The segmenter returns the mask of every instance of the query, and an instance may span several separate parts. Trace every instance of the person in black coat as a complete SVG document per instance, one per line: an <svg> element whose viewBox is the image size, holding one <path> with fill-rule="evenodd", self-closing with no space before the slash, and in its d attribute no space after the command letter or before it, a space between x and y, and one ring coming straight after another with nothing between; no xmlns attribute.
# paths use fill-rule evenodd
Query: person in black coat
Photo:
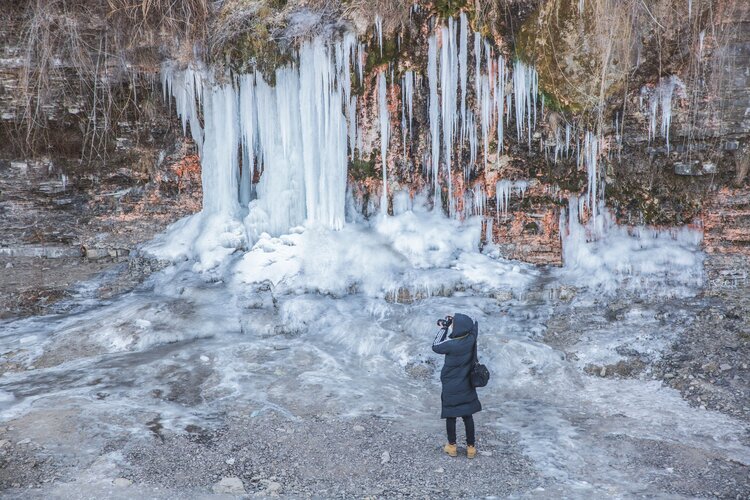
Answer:
<svg viewBox="0 0 750 500"><path fill-rule="evenodd" d="M474 361L474 348L478 334L478 325L469 317L463 314L457 313L446 321L434 340L432 348L434 352L446 355L440 378L442 385L441 399L442 403L441 418L446 419L446 427L448 438L448 443L443 450L451 456L457 456L456 441L456 417L462 417L466 429L467 447L467 456L472 459L476 454L473 414L481 411L482 407L477 395L476 389L471 385L470 376Z"/></svg>

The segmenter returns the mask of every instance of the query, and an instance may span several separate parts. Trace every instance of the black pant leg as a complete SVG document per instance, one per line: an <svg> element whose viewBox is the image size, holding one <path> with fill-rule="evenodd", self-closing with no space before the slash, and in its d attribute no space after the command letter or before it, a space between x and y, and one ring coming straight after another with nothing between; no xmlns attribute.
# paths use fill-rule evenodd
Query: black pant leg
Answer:
<svg viewBox="0 0 750 500"><path fill-rule="evenodd" d="M471 446L475 446L475 427L473 417L472 415L462 417L464 422L466 434L467 444Z"/></svg>
<svg viewBox="0 0 750 500"><path fill-rule="evenodd" d="M449 444L456 444L456 417L447 417L446 420L446 427L448 440Z"/></svg>

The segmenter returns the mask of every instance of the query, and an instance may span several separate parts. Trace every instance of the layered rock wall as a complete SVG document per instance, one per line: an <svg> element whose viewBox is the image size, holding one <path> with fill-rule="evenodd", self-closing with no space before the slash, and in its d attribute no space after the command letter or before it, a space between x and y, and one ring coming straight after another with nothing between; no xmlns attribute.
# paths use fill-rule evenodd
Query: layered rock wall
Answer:
<svg viewBox="0 0 750 500"><path fill-rule="evenodd" d="M428 173L431 148L427 62L428 36L448 18L467 12L469 25L486 39L494 57L503 56L510 64L519 56L538 68L542 106L530 145L516 140L512 114L505 125L508 131L502 144L496 143L496 129L490 130L486 164L480 160L469 176L461 173L470 158L466 146L453 152L453 184L451 188L459 217L468 200L482 198L485 233L509 257L544 264L561 264L559 218L567 197L587 192L587 169L578 154L555 155L554 150L565 124L571 124L574 136L568 148L579 151L585 129L599 134L601 154L598 175L605 185L605 199L623 223L664 225L705 224L707 250L723 257L715 275L748 265L736 202L748 192L746 151L750 129L750 4L734 0L694 1L689 16L686 3L666 0L647 3L648 12L632 2L612 3L612 18L625 4L641 10L626 13L638 22L626 54L634 60L598 59L605 47L622 48L607 44L590 20L606 1L584 2L584 12L578 12L578 2L550 0L537 2L512 2L491 20L483 2L448 5L427 1L382 20L382 38L376 29L374 12L329 4L323 12L293 3L257 10L247 8L231 22L253 25L252 37L268 18L287 31L264 29L270 43L247 45L238 29L233 50L223 52L229 67L245 72L254 60L268 74L270 61L288 62L294 54L280 55L293 37L304 38L304 32L327 32L334 38L346 26L357 30L364 50L363 77L356 90L361 141L349 164L349 183L365 216L376 212L383 188L379 142L377 76L384 71L388 82L387 100L391 132L387 159L390 211L398 192L418 193L429 189ZM124 57L103 60L95 81L80 86L74 81L75 65L61 56L48 84L51 98L35 133L37 150L30 152L25 127L27 89L24 85L24 10L4 13L0 62L0 152L4 161L26 160L31 153L44 160L52 177L66 176L72 187L81 181L92 194L103 181L122 179L125 185L174 185L179 193L181 165L196 164L190 144L176 140L181 134L162 98L158 72L160 61L175 54L152 47L137 63ZM403 77L409 70L414 76L413 118L406 135L402 129ZM102 99L88 94L93 88L106 89L107 98L118 100L116 120L93 111ZM467 107L479 112L475 85L477 75L469 63ZM521 186L500 203L496 192L499 181ZM97 34L105 21L93 16L78 27ZM672 120L665 134L658 132L667 102ZM562 81L580 82L581 96L558 84ZM439 202L448 209L446 184ZM671 100L658 100L668 84ZM279 46L274 56L265 57L273 43ZM144 197L142 206L160 202ZM228 2L225 9L242 7ZM468 60L473 61L471 39Z"/></svg>

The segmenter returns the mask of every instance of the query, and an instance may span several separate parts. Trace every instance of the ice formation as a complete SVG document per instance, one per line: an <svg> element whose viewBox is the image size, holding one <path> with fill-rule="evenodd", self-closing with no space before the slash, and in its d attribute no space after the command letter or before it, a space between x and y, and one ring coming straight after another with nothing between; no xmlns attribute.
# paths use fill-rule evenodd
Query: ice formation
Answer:
<svg viewBox="0 0 750 500"><path fill-rule="evenodd" d="M338 231L345 226L347 167L350 155L365 153L358 122L357 97L352 95L351 69L363 81L365 47L351 34L347 34L332 44L316 38L301 45L298 64L277 68L272 86L258 71L233 77L194 66L179 70L172 66L163 67L164 93L173 97L186 134L189 130L201 153L204 196L202 213L174 225L173 229L150 245L149 250L168 258L194 258L208 268L236 249L248 249L265 233L276 238L303 224L318 224ZM428 40L427 82L429 87L430 161L433 207L442 213L442 186L447 186L448 216L462 218L485 213L486 194L481 186L467 186L459 212L453 189L453 157L467 141L470 161L463 169L466 182L479 154L479 132L485 164L490 160L490 131L497 125L498 145L503 143L504 115L509 116L511 99L505 90L509 77L503 56L495 58L488 42L471 30L465 14L438 27ZM389 192L388 177L390 122L388 102L388 70L382 69L377 78L377 104L379 123L382 178L381 213L387 213ZM536 72L518 62L515 67L523 73L516 86L516 109L520 107L521 127L531 133L536 115ZM418 78L411 70L402 75L401 123L405 157L414 112L413 104ZM469 36L473 33L477 103L469 110ZM382 22L376 17L376 35L382 51ZM408 205L399 194L399 211Z"/></svg>
<svg viewBox="0 0 750 500"><path fill-rule="evenodd" d="M379 15L375 15L375 25L379 48L380 50L380 55L382 58L383 52L383 30L382 19Z"/></svg>
<svg viewBox="0 0 750 500"><path fill-rule="evenodd" d="M657 294L690 295L702 282L703 256L700 247L703 232L689 228L663 230L652 228L619 226L610 211L600 202L595 216L582 223L584 200L573 197L568 201L568 209L561 213L560 225L563 247L564 275L578 285L596 288L606 292L613 292L619 288L628 288L640 290L645 294Z"/></svg>
<svg viewBox="0 0 750 500"><path fill-rule="evenodd" d="M496 126L498 151L503 149L505 120L514 115L517 139L530 145L537 118L538 76L534 68L516 59L511 69L478 33L474 33L474 101L469 101L469 26L465 15L456 20L450 19L428 37L427 58L428 111L431 148L425 159L430 174L433 215L417 209L429 201L416 202L408 191L393 186L390 194L388 176L390 129L388 76L394 77L392 67L378 73L376 93L382 175L381 214L387 215L391 193L394 221L384 217L368 229L351 227L341 237L321 236L325 231L345 229L348 155L358 148L362 155L356 96L351 95L351 69L362 79L364 47L349 33L333 44L316 39L301 45L298 64L277 68L273 87L257 72L230 78L192 67L180 71L165 65L163 83L166 92L174 96L177 113L203 153L204 212L179 222L150 247L168 258L195 258L204 269L215 265L238 248L248 250L242 275L249 279L289 280L301 273L311 276L300 249L309 252L313 240L330 250L356 234L365 247L346 243L348 250L371 254L377 243L366 234L390 235L388 244L404 255L421 255L431 237L428 225L437 226L442 213L442 187L447 187L449 216L464 220L486 215L488 202L484 185L468 183L481 146L485 164L490 161L490 135ZM574 199L561 221L566 269L582 269L609 286L626 275L648 275L660 269L685 269L694 274L695 233L687 231L670 238L643 228L619 228L604 207L599 167L600 137L589 131L581 132L567 121L554 129L554 158L575 154L588 176L587 190L580 199ZM673 77L642 93L649 100L651 137L656 133L657 110L661 109L661 134L668 138L672 97L682 83ZM401 121L404 150L412 128L414 95L420 79L412 70L401 75ZM500 179L495 186L495 206L498 218L507 215L512 196L524 197L529 182ZM343 280L379 293L399 281L386 273L377 279L361 276ZM469 162L463 166L465 189L455 196L452 181L453 159L461 156L467 143ZM343 250L332 252L347 265L332 274L345 275L366 264L350 257ZM459 254L477 252L480 228L472 231L472 244L463 246ZM401 276L407 268L382 255L381 268L400 269ZM418 266L444 265L424 255L410 264ZM615 259L610 248L628 249L628 258ZM657 263L650 268L642 254ZM491 237L491 220L484 227Z"/></svg>
<svg viewBox="0 0 750 500"><path fill-rule="evenodd" d="M461 143L463 146L463 141L466 135L466 122L467 118L466 113L467 82L468 76L468 33L469 29L468 24L468 20L466 14L462 12L460 16L459 54L458 59L459 68L460 90L461 96L460 100L461 138Z"/></svg>
<svg viewBox="0 0 750 500"><path fill-rule="evenodd" d="M435 209L438 210L440 196L438 175L439 171L440 149L440 133L438 92L437 39L435 33L428 38L428 66L427 66L429 90L429 115L431 146L431 176L433 184L433 198L435 200Z"/></svg>
<svg viewBox="0 0 750 500"><path fill-rule="evenodd" d="M583 161L587 171L588 180L587 183L587 194L586 203L591 211L592 217L596 218L598 206L598 194L599 174L598 169L599 147L599 139L593 132L587 131L584 137L584 150Z"/></svg>
<svg viewBox="0 0 750 500"><path fill-rule="evenodd" d="M380 72L378 79L378 113L380 126L381 160L383 184L381 199L381 212L383 216L387 215L388 209L388 194L387 171L387 158L389 138L390 124L389 114L387 102L387 85L384 72Z"/></svg>
<svg viewBox="0 0 750 500"><path fill-rule="evenodd" d="M318 222L335 229L343 227L349 133L352 110L349 71L356 38L348 34L341 41L329 45L318 39L303 45L299 53L299 68L288 66L277 69L275 86L269 85L259 73L241 75L234 84L223 76L204 71L198 72L190 68L180 71L165 66L163 73L164 87L175 99L177 112L186 128L189 123L192 136L201 152L204 200L204 213L219 213L238 217L241 208L250 212L248 220L258 234L264 231L279 234L307 220ZM255 198L251 203L251 181L256 166L262 173ZM235 152L242 145L242 169ZM197 117L201 108L205 125L202 129Z"/></svg>
<svg viewBox="0 0 750 500"><path fill-rule="evenodd" d="M536 106L538 87L538 75L535 69L519 60L514 61L513 82L513 86L515 101L515 115L517 135L518 142L521 142L524 129L527 133L527 143L531 148L531 138L536 122Z"/></svg>
<svg viewBox="0 0 750 500"><path fill-rule="evenodd" d="M192 64L182 71L176 71L172 65L165 65L162 69L162 83L164 98L169 100L171 96L175 99L176 111L181 120L184 135L187 135L187 127L189 123L191 136L200 154L203 146L203 130L198 117L198 110L201 103L203 92L203 76L206 69L198 69Z"/></svg>
<svg viewBox="0 0 750 500"><path fill-rule="evenodd" d="M455 137L456 121L457 117L456 108L456 98L458 87L458 49L456 41L456 36L453 18L449 18L447 27L441 28L440 76L441 90L441 101L442 131L444 154L445 170L447 174L448 197L449 203L449 214L453 217L454 211L452 172L452 159L454 148L453 142Z"/></svg>
<svg viewBox="0 0 750 500"><path fill-rule="evenodd" d="M522 180L517 181L501 180L496 183L495 189L496 197L496 210L498 219L502 215L507 215L511 194L515 193L518 197L523 198L528 188L528 181Z"/></svg>
<svg viewBox="0 0 750 500"><path fill-rule="evenodd" d="M648 100L648 124L649 140L656 138L657 128L657 115L659 111L661 112L659 126L658 128L660 136L665 138L668 153L670 149L670 140L669 142L672 111L672 101L675 93L679 96L684 97L685 89L685 85L678 77L673 75L667 78L662 78L657 85L653 87L645 86L641 89L641 102L642 104L645 96Z"/></svg>
<svg viewBox="0 0 750 500"><path fill-rule="evenodd" d="M497 116L497 135L498 153L500 154L502 151L504 140L504 109L507 80L507 74L505 59L501 56L499 56L497 61L498 67L498 74L497 83L498 87L495 93L496 98Z"/></svg>
<svg viewBox="0 0 750 500"><path fill-rule="evenodd" d="M489 163L491 156L490 133L497 126L497 146L500 151L504 140L505 120L509 117L512 105L511 94L506 92L510 77L506 62L502 55L495 58L490 43L479 34L470 30L466 16L462 14L457 23L451 18L445 24L428 38L429 117L431 144L431 174L434 198L438 199L442 179L447 183L450 216L457 216L452 190L452 163L456 150L463 152L464 144L468 142L469 162L463 166L464 180L469 181L471 169L477 161L480 135L484 166ZM519 82L521 90L516 94L516 109L520 106L522 123L519 130L528 130L529 141L536 123L537 83L536 70L520 63L516 66L524 73ZM469 33L473 33L474 80L475 108L470 110L466 103L466 98L469 93L468 73L469 69ZM442 168L446 175L440 174Z"/></svg>
<svg viewBox="0 0 750 500"><path fill-rule="evenodd" d="M402 77L402 118L401 122L402 130L402 140L404 152L404 159L407 160L407 134L411 140L411 136L413 117L413 102L415 83L415 79L413 71L407 70Z"/></svg>

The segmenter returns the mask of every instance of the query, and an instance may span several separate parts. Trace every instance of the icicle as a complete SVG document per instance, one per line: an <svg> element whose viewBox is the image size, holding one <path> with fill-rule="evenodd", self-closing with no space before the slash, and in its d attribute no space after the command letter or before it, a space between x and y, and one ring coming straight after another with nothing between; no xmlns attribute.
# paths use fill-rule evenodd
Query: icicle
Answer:
<svg viewBox="0 0 750 500"><path fill-rule="evenodd" d="M481 50L482 45L481 42L481 35L478 33L474 33L474 46L475 68L474 80L475 84L475 95L477 100L481 94L480 82L482 53Z"/></svg>
<svg viewBox="0 0 750 500"><path fill-rule="evenodd" d="M233 216L239 215L239 205L238 194L239 180L238 149L240 141L238 122L237 95L231 84L216 85L205 89L203 114L205 122L205 141L203 149L201 174L203 191L203 213Z"/></svg>
<svg viewBox="0 0 750 500"><path fill-rule="evenodd" d="M355 151L358 144L358 132L357 109L357 96L351 96L349 102L349 109L347 114L348 118L348 135L350 154L350 158L353 160L355 156Z"/></svg>
<svg viewBox="0 0 750 500"><path fill-rule="evenodd" d="M482 139L485 169L488 163L489 147L489 132L491 125L492 105L490 89L490 83L488 75L482 74L480 79L481 83L480 111Z"/></svg>
<svg viewBox="0 0 750 500"><path fill-rule="evenodd" d="M479 215L483 215L485 212L486 201L487 197L482 184L478 184L471 190L467 190L467 196L471 197L468 203L465 203L465 216Z"/></svg>
<svg viewBox="0 0 750 500"><path fill-rule="evenodd" d="M238 81L240 95L239 110L243 154L242 161L239 198L240 204L243 208L247 207L250 201L251 196L252 182L254 176L256 137L257 119L255 111L255 80L253 74L245 74L240 76Z"/></svg>
<svg viewBox="0 0 750 500"><path fill-rule="evenodd" d="M554 159L554 163L557 163L561 149L562 149L560 127L558 126L555 130L555 140Z"/></svg>
<svg viewBox="0 0 750 500"><path fill-rule="evenodd" d="M187 136L187 128L189 123L191 136L196 145L199 155L201 155L204 139L204 132L198 117L198 110L202 103L203 87L203 79L202 72L197 70L191 65L183 71L175 72L170 65L164 64L162 68L162 74L163 88L169 91L175 100L175 109L178 116L181 120L183 134Z"/></svg>
<svg viewBox="0 0 750 500"><path fill-rule="evenodd" d="M537 117L537 108L538 86L538 72L533 68L531 68L532 83L531 94L533 101L533 123L530 129L530 132L536 129Z"/></svg>
<svg viewBox="0 0 750 500"><path fill-rule="evenodd" d="M379 47L380 49L380 55L382 59L383 53L383 30L382 19L379 15L375 15L375 24Z"/></svg>
<svg viewBox="0 0 750 500"><path fill-rule="evenodd" d="M538 91L538 74L534 68L526 65L518 59L514 62L513 81L513 86L515 101L515 115L518 141L521 142L521 135L525 128L527 132L527 142L530 148L532 132L536 123L536 103ZM524 128L524 120L526 123Z"/></svg>
<svg viewBox="0 0 750 500"><path fill-rule="evenodd" d="M667 152L670 150L669 133L671 122L671 114L672 110L671 106L674 87L671 83L662 88L660 103L662 112L662 117L660 131L662 136L665 137Z"/></svg>
<svg viewBox="0 0 750 500"><path fill-rule="evenodd" d="M513 187L520 199L524 199L527 189L528 191L529 182L525 180L514 181Z"/></svg>
<svg viewBox="0 0 750 500"><path fill-rule="evenodd" d="M440 65L442 128L445 161L445 168L447 172L449 216L454 217L454 207L452 179L452 165L453 143L458 118L456 100L458 81L458 58L456 36L453 18L449 18L447 27L441 28L441 39L442 43Z"/></svg>
<svg viewBox="0 0 750 500"><path fill-rule="evenodd" d="M698 57L698 61L701 61L703 56L704 44L705 34L705 30L702 30L699 34L699 44Z"/></svg>
<svg viewBox="0 0 750 500"><path fill-rule="evenodd" d="M688 18L690 19L692 16L692 0L688 0Z"/></svg>
<svg viewBox="0 0 750 500"><path fill-rule="evenodd" d="M460 111L461 125L461 132L460 134L462 147L466 132L466 106L467 84L467 53L468 49L467 45L468 33L469 29L467 15L462 12L460 16L459 58L460 89L461 93L461 106Z"/></svg>
<svg viewBox="0 0 750 500"><path fill-rule="evenodd" d="M506 115L505 117L507 123L510 119L510 114L512 106L512 93L508 92L506 96L506 100L505 111Z"/></svg>
<svg viewBox="0 0 750 500"><path fill-rule="evenodd" d="M408 127L406 115L407 100L406 95L406 74L402 76L401 87L401 121L402 141L403 153L404 161L407 161L407 143L406 139L408 132Z"/></svg>
<svg viewBox="0 0 750 500"><path fill-rule="evenodd" d="M429 93L429 113L431 144L431 174L433 183L434 203L435 210L438 210L440 206L440 195L438 174L439 170L440 146L440 132L439 113L438 90L437 53L437 43L436 36L433 34L428 40L428 71Z"/></svg>
<svg viewBox="0 0 750 500"><path fill-rule="evenodd" d="M485 40L484 45L485 61L486 73L489 78L489 88L494 92L495 80L495 74L492 67L492 50L491 46L487 40Z"/></svg>
<svg viewBox="0 0 750 500"><path fill-rule="evenodd" d="M585 3L584 0L579 0L578 4L578 8L579 14L583 14L585 5L583 4Z"/></svg>
<svg viewBox="0 0 750 500"><path fill-rule="evenodd" d="M383 190L381 198L381 215L386 218L388 211L388 195L387 172L387 156L389 137L389 115L387 103L387 91L385 73L381 72L378 78L378 106L380 127L381 147L382 170L383 176Z"/></svg>
<svg viewBox="0 0 750 500"><path fill-rule="evenodd" d="M641 103L643 100L643 96L648 94L649 98L648 104L649 108L649 140L652 140L656 135L656 119L659 108L661 109L660 135L665 138L667 153L670 149L670 144L669 140L672 108L671 109L673 95L675 90L679 90L680 93L684 94L685 85L677 76L672 76L668 78L660 80L659 84L653 89L644 86L641 90Z"/></svg>
<svg viewBox="0 0 750 500"><path fill-rule="evenodd" d="M467 123L470 158L469 165L465 169L465 179L468 180L471 169L476 163L478 146L477 141L477 132L473 111L467 111Z"/></svg>
<svg viewBox="0 0 750 500"><path fill-rule="evenodd" d="M622 140L620 133L619 112L616 112L615 117L615 125L614 123L615 133L616 143L621 146Z"/></svg>
<svg viewBox="0 0 750 500"><path fill-rule="evenodd" d="M411 139L412 123L413 102L414 82L414 74L411 70L407 70L402 77L402 138L404 153L404 159L407 160L407 134Z"/></svg>
<svg viewBox="0 0 750 500"><path fill-rule="evenodd" d="M365 47L363 43L359 43L357 47L358 47L357 54L357 67L360 85L362 85L364 80L364 65L365 51Z"/></svg>
<svg viewBox="0 0 750 500"><path fill-rule="evenodd" d="M496 92L497 118L497 134L498 144L497 148L498 158L499 159L503 151L504 135L504 114L503 110L505 98L506 78L506 67L504 57L500 56L498 58L498 76L497 80L498 84L498 89Z"/></svg>
<svg viewBox="0 0 750 500"><path fill-rule="evenodd" d="M597 194L598 186L598 166L599 144L597 136L593 133L587 130L584 140L584 162L587 170L588 180L586 203L589 207L592 219L596 217L598 196Z"/></svg>
<svg viewBox="0 0 750 500"><path fill-rule="evenodd" d="M413 71L410 70L405 72L406 97L408 104L407 109L408 115L408 119L409 133L411 138L411 134L413 123L413 99L415 84L415 79Z"/></svg>
<svg viewBox="0 0 750 500"><path fill-rule="evenodd" d="M510 197L512 186L512 182L507 180L501 180L496 183L496 210L499 218L500 214L507 215L507 211L509 206Z"/></svg>

